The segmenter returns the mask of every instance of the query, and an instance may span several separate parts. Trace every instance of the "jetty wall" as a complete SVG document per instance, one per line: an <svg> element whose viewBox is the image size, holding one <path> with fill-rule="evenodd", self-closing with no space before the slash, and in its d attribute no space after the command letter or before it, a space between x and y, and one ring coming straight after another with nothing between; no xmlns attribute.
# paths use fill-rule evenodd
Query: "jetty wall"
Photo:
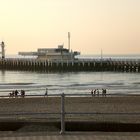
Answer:
<svg viewBox="0 0 140 140"><path fill-rule="evenodd" d="M18 59L10 58L8 59L0 59L0 69L3 70L17 70L36 71L109 71L128 72L140 72L140 60L115 60L107 59L103 60L97 59L85 59L69 61L52 61L33 59Z"/></svg>

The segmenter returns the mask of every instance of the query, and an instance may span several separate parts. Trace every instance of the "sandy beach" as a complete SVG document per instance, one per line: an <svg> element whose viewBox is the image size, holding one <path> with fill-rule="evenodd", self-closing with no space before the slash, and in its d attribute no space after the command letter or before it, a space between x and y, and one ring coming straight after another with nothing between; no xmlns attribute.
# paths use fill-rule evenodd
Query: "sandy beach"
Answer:
<svg viewBox="0 0 140 140"><path fill-rule="evenodd" d="M71 113L80 112L85 113L93 112L98 114L91 115L87 114L86 115L82 115L76 114L78 115L68 114L66 116L66 120L69 121L85 121L104 122L108 122L129 123L140 123L140 96L125 96L121 97L117 96L119 97L66 97L65 100L65 112L67 113ZM52 121L60 121L60 114L45 114L48 113L60 113L61 107L61 101L60 97L40 97L28 98L24 97L26 98L1 98L0 101L0 121L14 120L23 121ZM115 113L113 114L106 114L107 113ZM123 114L123 113L127 113L128 114ZM120 114L115 114L118 113Z"/></svg>

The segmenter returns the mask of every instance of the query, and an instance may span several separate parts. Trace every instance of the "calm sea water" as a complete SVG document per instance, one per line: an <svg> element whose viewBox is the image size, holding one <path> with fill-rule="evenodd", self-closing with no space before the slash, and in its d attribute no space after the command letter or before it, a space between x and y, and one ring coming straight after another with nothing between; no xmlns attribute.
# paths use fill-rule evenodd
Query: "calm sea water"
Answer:
<svg viewBox="0 0 140 140"><path fill-rule="evenodd" d="M26 92L26 94L43 94L45 93L45 89L48 88L49 90L48 89L49 94L58 94L63 92L67 94L79 94L90 93L91 89L99 89L106 88L108 93L111 94L140 94L140 74L138 73L128 73L108 72L73 72L55 73L39 72L19 71L0 71L0 94L2 95L6 95L13 90L17 89L18 90L24 89Z"/></svg>
<svg viewBox="0 0 140 140"><path fill-rule="evenodd" d="M25 90L27 94L45 94L45 90L46 86L49 90L49 94L58 94L63 92L67 94L71 94L78 93L82 94L83 93L90 93L90 90L96 88L100 89L105 88L107 89L108 93L113 94L140 94L140 74L138 73L123 73L103 72L75 72L69 73L71 72L63 73L43 73L33 72L13 71L0 71L0 94L7 94L13 90L17 89L19 90L23 89Z"/></svg>

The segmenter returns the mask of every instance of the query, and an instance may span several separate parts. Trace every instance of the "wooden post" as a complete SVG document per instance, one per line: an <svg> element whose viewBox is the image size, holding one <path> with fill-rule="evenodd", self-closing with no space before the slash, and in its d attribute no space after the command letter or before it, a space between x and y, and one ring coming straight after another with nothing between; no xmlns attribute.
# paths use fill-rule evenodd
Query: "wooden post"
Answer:
<svg viewBox="0 0 140 140"><path fill-rule="evenodd" d="M61 129L60 134L64 134L65 132L65 94L63 92L61 95Z"/></svg>

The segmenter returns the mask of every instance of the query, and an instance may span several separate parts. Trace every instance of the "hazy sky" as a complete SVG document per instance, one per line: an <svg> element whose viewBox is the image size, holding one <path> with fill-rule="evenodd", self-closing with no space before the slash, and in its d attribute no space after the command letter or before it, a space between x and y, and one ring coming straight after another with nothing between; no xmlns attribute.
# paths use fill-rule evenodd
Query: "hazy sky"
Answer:
<svg viewBox="0 0 140 140"><path fill-rule="evenodd" d="M39 48L53 48L60 44L64 44L65 47L68 47L67 38L67 32L71 32L71 49L79 51L83 54L99 54L102 48L104 54L140 54L140 0L0 0L0 40L4 40L6 45L6 54L16 54L20 51L35 51Z"/></svg>

